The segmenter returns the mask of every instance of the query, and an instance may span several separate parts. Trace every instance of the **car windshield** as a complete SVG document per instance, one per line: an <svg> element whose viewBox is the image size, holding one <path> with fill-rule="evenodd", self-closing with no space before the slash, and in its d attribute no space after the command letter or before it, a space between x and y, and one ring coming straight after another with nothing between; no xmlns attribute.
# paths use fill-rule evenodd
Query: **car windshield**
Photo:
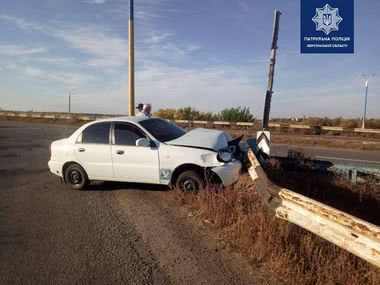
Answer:
<svg viewBox="0 0 380 285"><path fill-rule="evenodd" d="M178 138L184 135L186 132L185 130L178 126L165 120L160 119L156 118L152 118L154 119L150 119L139 122L146 130L154 136L157 140L161 142L165 142L173 140Z"/></svg>

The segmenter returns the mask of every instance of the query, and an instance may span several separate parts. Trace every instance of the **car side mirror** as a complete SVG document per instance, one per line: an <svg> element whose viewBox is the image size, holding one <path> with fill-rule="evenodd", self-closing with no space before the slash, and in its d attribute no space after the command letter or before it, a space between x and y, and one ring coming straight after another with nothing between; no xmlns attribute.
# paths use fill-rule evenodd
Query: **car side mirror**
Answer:
<svg viewBox="0 0 380 285"><path fill-rule="evenodd" d="M141 139L136 140L136 146L141 147L152 147L154 145L154 141L153 143L149 138L139 138Z"/></svg>

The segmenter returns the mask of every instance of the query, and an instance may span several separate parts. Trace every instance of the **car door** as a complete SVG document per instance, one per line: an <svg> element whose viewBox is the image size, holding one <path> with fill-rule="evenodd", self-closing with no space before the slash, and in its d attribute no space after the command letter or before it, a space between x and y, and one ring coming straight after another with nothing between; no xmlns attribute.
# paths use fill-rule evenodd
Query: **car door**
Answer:
<svg viewBox="0 0 380 285"><path fill-rule="evenodd" d="M150 183L159 183L159 160L158 149L152 146L146 147L136 146L136 141L141 138L147 138L146 134L138 127L132 123L124 122L114 122L113 127L113 134L112 155L114 174L116 180L133 182Z"/></svg>
<svg viewBox="0 0 380 285"><path fill-rule="evenodd" d="M91 125L84 129L77 141L75 147L74 152L77 159L84 168L89 178L90 179L109 180L113 180L113 170L111 152L110 136L111 126L111 122L99 122Z"/></svg>

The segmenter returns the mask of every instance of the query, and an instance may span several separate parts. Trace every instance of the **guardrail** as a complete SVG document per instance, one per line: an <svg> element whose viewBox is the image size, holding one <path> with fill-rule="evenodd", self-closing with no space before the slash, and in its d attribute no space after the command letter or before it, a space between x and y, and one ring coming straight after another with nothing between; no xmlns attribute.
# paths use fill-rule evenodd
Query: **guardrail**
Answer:
<svg viewBox="0 0 380 285"><path fill-rule="evenodd" d="M275 216L297 225L325 239L380 268L380 227L343 212L287 189L279 187L270 181L256 157L252 149L249 149L248 156L251 165L249 169L249 173L260 193L265 204L275 211Z"/></svg>
<svg viewBox="0 0 380 285"><path fill-rule="evenodd" d="M78 114L60 113L28 112L16 112L0 111L0 116L15 117L23 117L38 118L55 119L66 120L77 119L83 121L90 121L112 117L115 117L111 115L84 114Z"/></svg>
<svg viewBox="0 0 380 285"><path fill-rule="evenodd" d="M64 120L67 119L76 119L84 121L89 121L106 118L113 117L115 116L113 115L81 114L55 113L31 112L14 112L0 111L0 115L4 116L13 117L28 117L37 118L60 119ZM339 127L319 126L315 126L296 124L269 123L269 127L272 129L287 129L310 130L340 132L362 133L371 134L380 134L380 129L359 129L361 128L350 129ZM253 127L258 125L251 122L235 122L213 121L185 120L174 120L175 123L191 125L211 126L234 127Z"/></svg>

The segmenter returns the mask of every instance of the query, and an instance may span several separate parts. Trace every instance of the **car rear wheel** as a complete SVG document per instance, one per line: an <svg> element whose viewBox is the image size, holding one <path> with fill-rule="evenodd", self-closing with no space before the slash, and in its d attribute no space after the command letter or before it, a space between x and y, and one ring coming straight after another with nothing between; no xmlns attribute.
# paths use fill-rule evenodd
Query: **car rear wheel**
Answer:
<svg viewBox="0 0 380 285"><path fill-rule="evenodd" d="M176 188L179 189L184 192L191 192L203 190L204 186L204 179L197 172L192 170L187 170L189 171L185 171L178 176L176 183Z"/></svg>
<svg viewBox="0 0 380 285"><path fill-rule="evenodd" d="M73 189L78 190L82 190L87 186L88 182L89 182L88 177L85 171L80 165L76 164L73 164L69 166L65 172L65 179L66 183L70 185Z"/></svg>

